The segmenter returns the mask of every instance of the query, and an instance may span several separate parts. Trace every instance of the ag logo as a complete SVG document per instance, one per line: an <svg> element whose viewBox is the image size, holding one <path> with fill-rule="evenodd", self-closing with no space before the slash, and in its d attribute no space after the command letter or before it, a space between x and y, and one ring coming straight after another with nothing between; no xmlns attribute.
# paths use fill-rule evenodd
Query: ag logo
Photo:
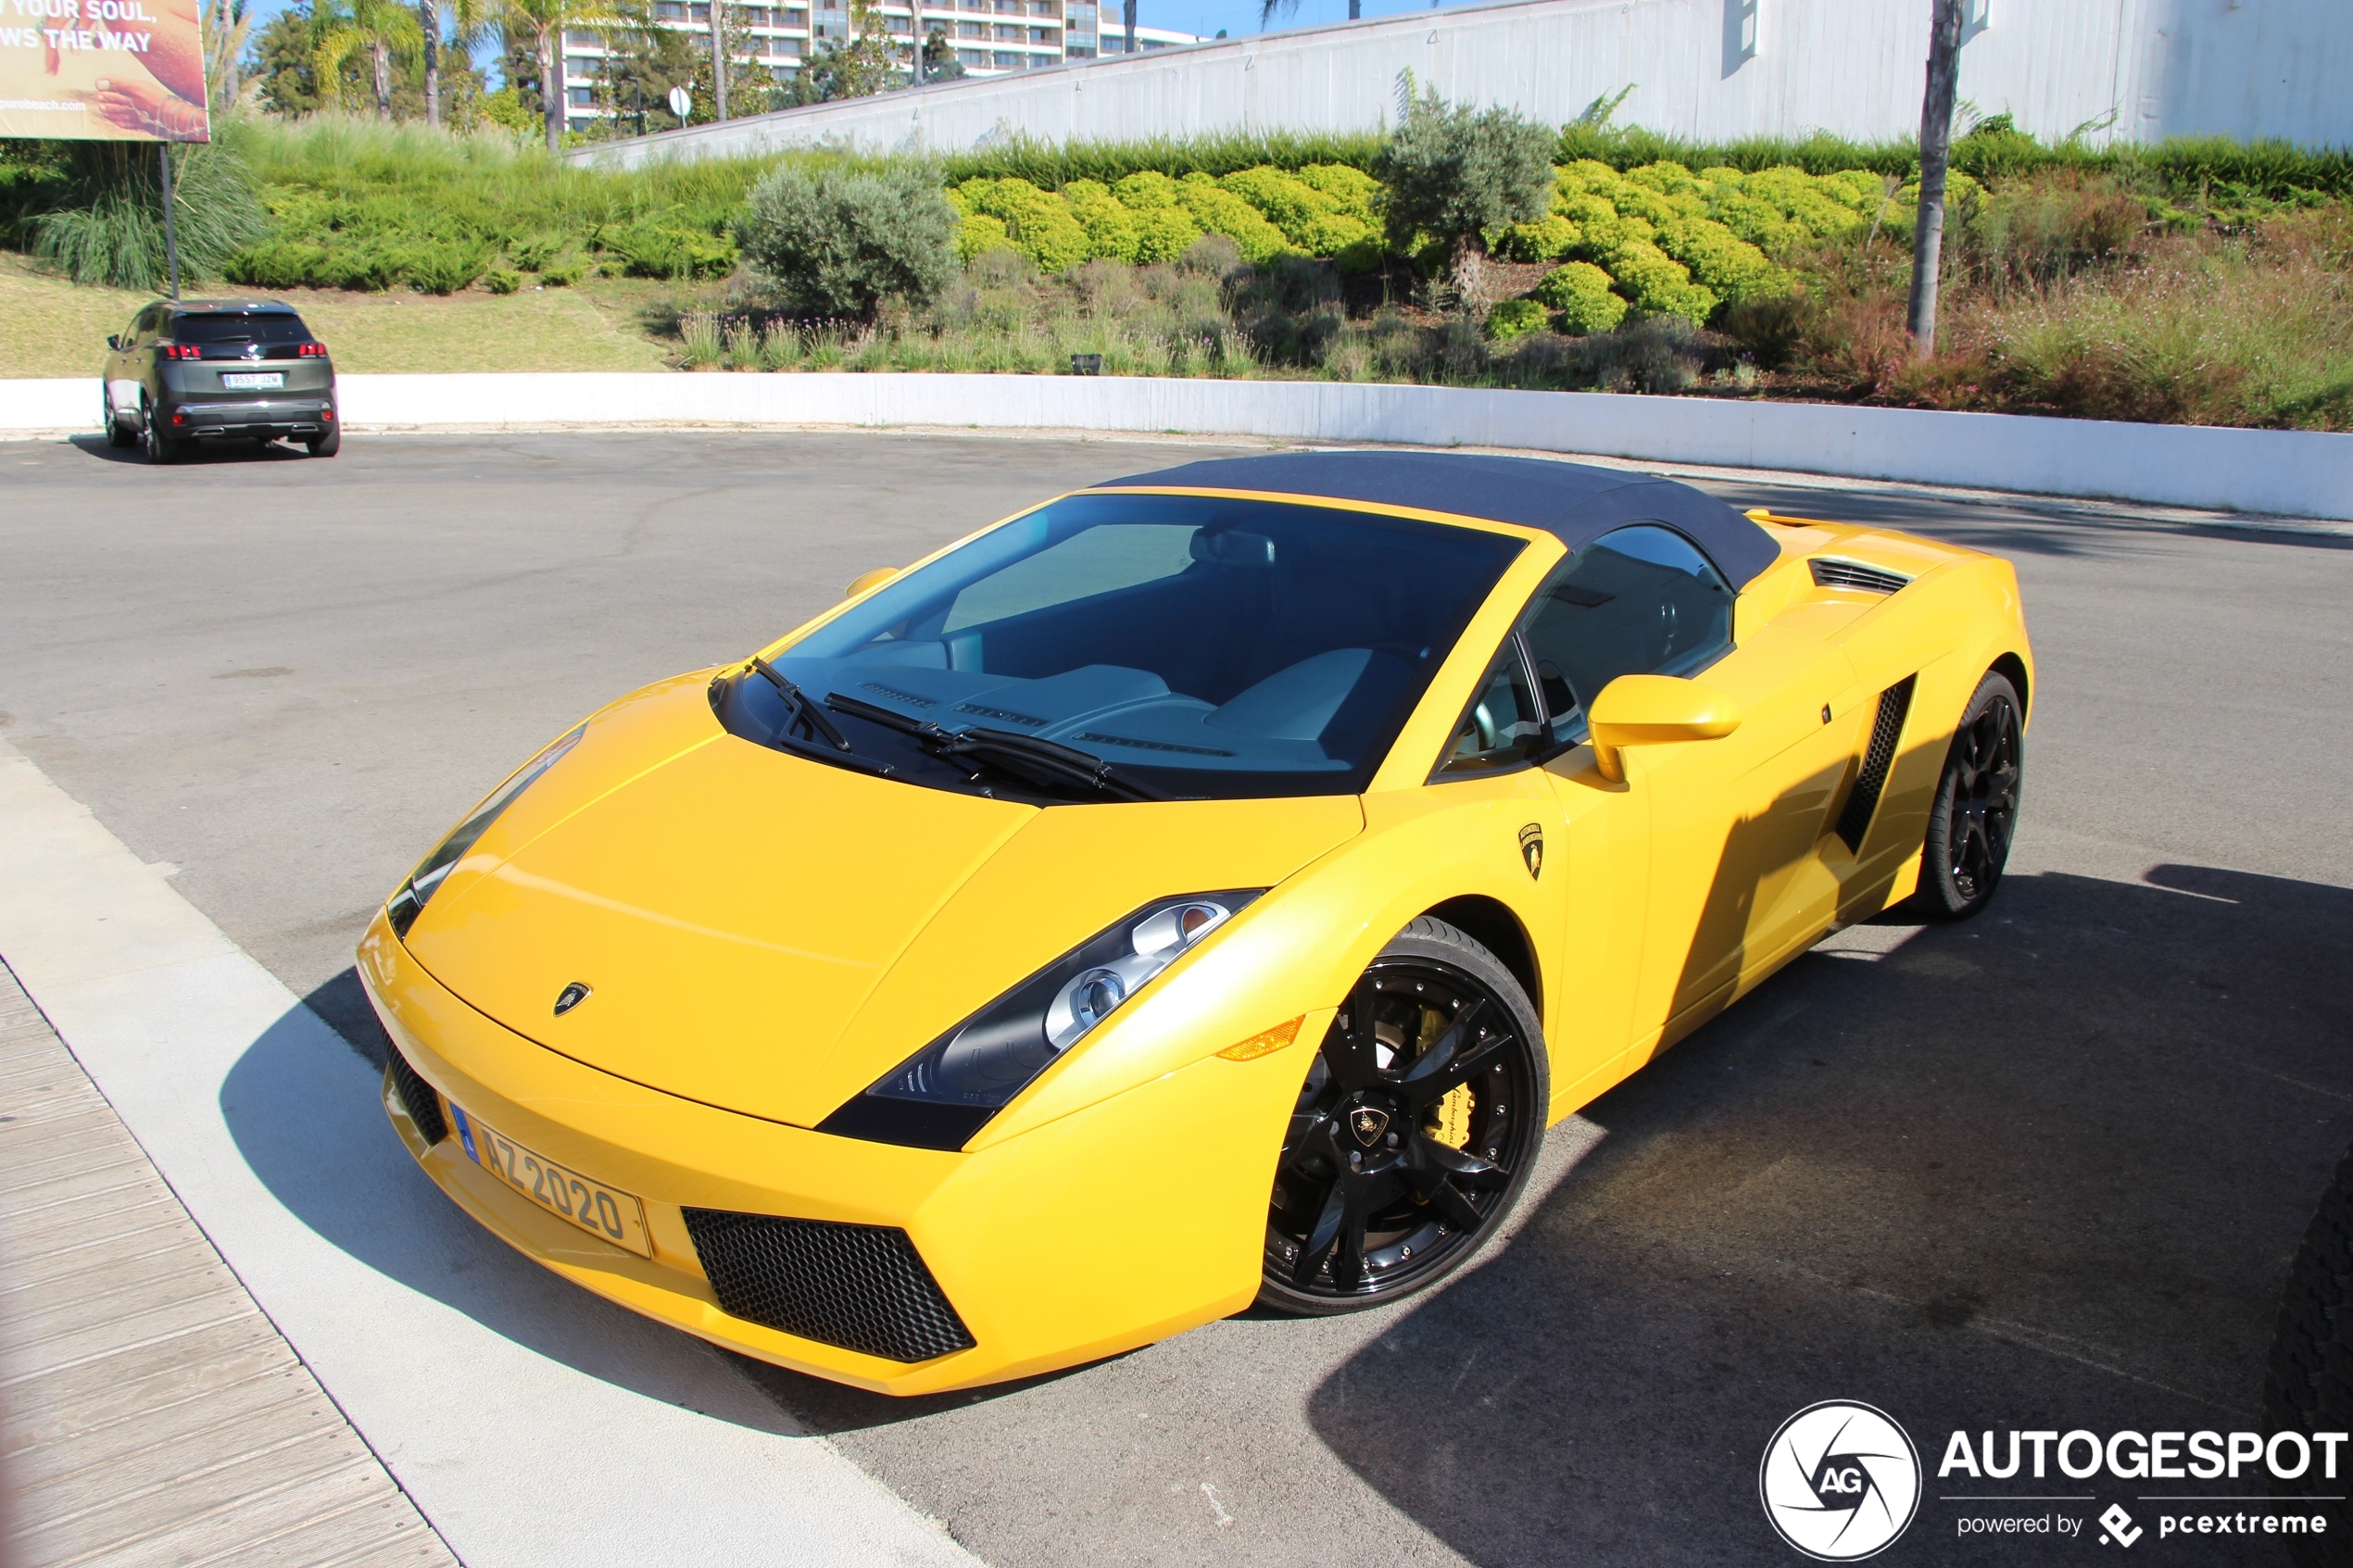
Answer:
<svg viewBox="0 0 2353 1568"><path fill-rule="evenodd" d="M1541 824L1529 822L1520 829L1517 835L1522 857L1531 879L1540 878L1543 857L1543 845Z"/></svg>
<svg viewBox="0 0 2353 1568"><path fill-rule="evenodd" d="M1807 1407L1784 1423L1768 1445L1759 1471L1760 1494L1768 1518L1785 1541L1806 1556L1826 1562L1851 1562L1872 1556L1898 1539L1916 1513L1921 1491L1921 1467L1908 1436L1889 1415L1867 1404L1832 1400Z"/></svg>

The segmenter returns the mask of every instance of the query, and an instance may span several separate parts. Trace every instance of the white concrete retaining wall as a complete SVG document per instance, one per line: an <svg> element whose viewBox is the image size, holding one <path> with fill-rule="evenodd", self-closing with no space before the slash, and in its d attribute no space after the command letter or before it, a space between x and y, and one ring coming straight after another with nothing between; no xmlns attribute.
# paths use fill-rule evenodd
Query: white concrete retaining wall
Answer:
<svg viewBox="0 0 2353 1568"><path fill-rule="evenodd" d="M807 107L582 150L576 159L626 165L657 158L745 154L832 141L870 149L963 150L1015 134L1052 142L1276 130L1360 132L1385 125L1401 69L1453 100L1511 107L1554 124L1632 84L1618 121L1707 141L1826 131L1858 139L1917 135L1925 73L1928 0L1516 0L1200 44ZM2343 0L1984 0L1990 19L1962 47L1958 95L1982 116L2008 111L2037 136L2058 140L2088 125L2093 141L2212 133L2332 146L2353 143L2353 9ZM1755 53L1740 49L1743 16L1755 19Z"/></svg>
<svg viewBox="0 0 2353 1568"><path fill-rule="evenodd" d="M2221 429L1709 398L1457 389L1384 384L1038 376L813 373L349 375L340 379L343 415L350 425L475 426L506 424L725 423L758 425L984 427L1245 435L1298 440L1494 446L1684 464L1766 469L2335 520L2353 520L2353 434ZM0 379L0 434L97 429L97 381Z"/></svg>

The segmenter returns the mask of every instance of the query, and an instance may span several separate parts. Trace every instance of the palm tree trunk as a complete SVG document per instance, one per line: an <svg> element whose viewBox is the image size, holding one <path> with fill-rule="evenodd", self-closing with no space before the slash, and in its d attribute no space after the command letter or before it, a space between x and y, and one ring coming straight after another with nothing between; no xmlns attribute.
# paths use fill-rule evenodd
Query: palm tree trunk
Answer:
<svg viewBox="0 0 2353 1568"><path fill-rule="evenodd" d="M1917 212L1913 267L1906 323L1917 355L1931 355L1935 342L1939 275L1949 158L1951 123L1955 107L1961 16L1961 0L1934 0L1920 135L1921 173Z"/></svg>
<svg viewBox="0 0 2353 1568"><path fill-rule="evenodd" d="M371 44L374 88L379 119L389 119L391 111L390 54L387 45L380 39Z"/></svg>
<svg viewBox="0 0 2353 1568"><path fill-rule="evenodd" d="M540 48L543 100L547 146L551 154L560 152L562 135L567 126L562 50L564 42L562 29L559 26L551 28L542 34Z"/></svg>
<svg viewBox="0 0 2353 1568"><path fill-rule="evenodd" d="M440 14L436 0L422 0L420 6L422 36L423 81L427 119L429 124L437 127L441 122L439 94L439 77Z"/></svg>

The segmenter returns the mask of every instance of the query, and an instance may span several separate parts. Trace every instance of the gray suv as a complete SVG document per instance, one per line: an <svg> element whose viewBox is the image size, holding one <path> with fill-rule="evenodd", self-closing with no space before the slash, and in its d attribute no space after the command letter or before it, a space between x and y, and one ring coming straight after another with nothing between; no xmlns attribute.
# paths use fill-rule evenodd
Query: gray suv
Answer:
<svg viewBox="0 0 2353 1568"><path fill-rule="evenodd" d="M143 444L149 462L168 463L189 453L199 436L300 441L314 457L333 457L340 445L333 360L291 306L274 302L224 300L158 301L140 310L124 334L110 336L104 382L103 416L110 445L122 448Z"/></svg>

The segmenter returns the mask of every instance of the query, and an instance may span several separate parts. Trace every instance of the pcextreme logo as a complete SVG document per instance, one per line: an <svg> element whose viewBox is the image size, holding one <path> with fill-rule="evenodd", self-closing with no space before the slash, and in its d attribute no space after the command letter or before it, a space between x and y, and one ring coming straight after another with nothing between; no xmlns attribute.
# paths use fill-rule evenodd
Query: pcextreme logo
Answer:
<svg viewBox="0 0 2353 1568"><path fill-rule="evenodd" d="M1853 1401L1828 1400L1807 1407L1786 1420L1767 1445L1759 1474L1759 1493L1768 1520L1790 1547L1820 1562L1854 1562L1875 1555L1900 1537L1917 1512L1922 1487L1922 1465L1909 1436L1894 1420L1875 1407Z"/></svg>

